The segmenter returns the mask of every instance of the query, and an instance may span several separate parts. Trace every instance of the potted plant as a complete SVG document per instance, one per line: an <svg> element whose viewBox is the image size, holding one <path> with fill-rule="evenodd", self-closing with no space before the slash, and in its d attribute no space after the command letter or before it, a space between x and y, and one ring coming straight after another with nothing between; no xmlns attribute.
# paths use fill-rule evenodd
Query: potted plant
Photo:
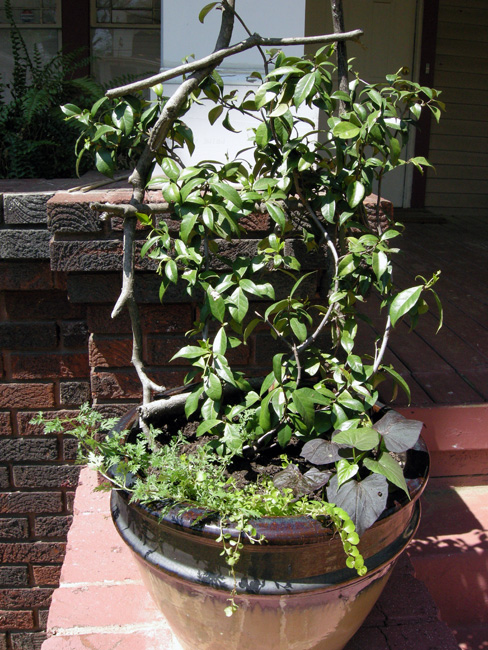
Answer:
<svg viewBox="0 0 488 650"><path fill-rule="evenodd" d="M109 93L88 112L67 104L65 113L83 126L83 149L94 149L99 170L112 174L120 138L132 138L143 151L130 179L135 191L129 205L93 205L94 209L124 215L124 282L114 315L128 307L134 332L133 362L143 385L143 405L116 425L84 407L72 431L79 439L82 458L107 478L113 489L112 510L116 526L134 552L150 590L185 648L263 647L340 649L357 630L382 590L397 557L415 532L419 515L418 499L427 479L428 455L419 437L422 426L378 405L378 384L387 376L408 393L406 382L383 358L391 329L406 316L413 326L426 309L425 292L431 292L443 314L433 287L438 275L399 292L393 283L391 260L402 228L391 220L380 219L381 182L385 173L408 162L420 168L428 163L423 158L401 159L402 148L424 108L439 116L438 93L394 74L381 85L370 85L357 78L334 91L333 44L358 36L360 31L299 39L267 39L254 34L240 44L228 47L236 14L234 0L206 4L199 18L216 8L222 10L222 26L214 55ZM138 220L150 231L140 253L153 261L161 278L161 301L171 286L182 285L198 307L198 317L185 345L174 356L190 365L182 388L157 386L146 374L141 354L140 327L133 290L135 235ZM182 120L194 101L210 101L209 123L221 118L231 133L233 112L253 118L247 162L238 153L232 161L184 166L175 150L183 145L193 148L193 135ZM225 57L249 47L276 47L311 41L323 44L313 57L290 57L276 48L263 53L264 73L255 72L260 84L242 97L227 92L215 68ZM265 373L235 369L232 359L257 331L268 334L271 365ZM370 350L357 349L361 331L371 323L369 305L378 305L374 323L384 323ZM320 108L328 119L324 132L300 113L304 106ZM164 98L160 82L189 73L171 99ZM162 182L162 203L143 201L148 183ZM158 100L145 107L130 94L153 86ZM379 187L375 214L367 215L363 203L376 181ZM264 219L269 224L259 240L246 238ZM155 161L162 167L162 178L150 181ZM64 426L59 420L45 423L50 429ZM98 435L101 427L112 430L108 437Z"/></svg>

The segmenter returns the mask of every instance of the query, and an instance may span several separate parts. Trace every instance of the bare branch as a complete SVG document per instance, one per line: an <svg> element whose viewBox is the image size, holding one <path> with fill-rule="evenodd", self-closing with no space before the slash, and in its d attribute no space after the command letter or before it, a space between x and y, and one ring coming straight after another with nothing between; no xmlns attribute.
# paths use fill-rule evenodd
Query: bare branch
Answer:
<svg viewBox="0 0 488 650"><path fill-rule="evenodd" d="M226 58L252 48L260 46L274 47L310 44L320 44L357 39L364 34L362 30L355 30L347 32L333 34L303 37L277 38L264 38L256 34L230 47L219 49L210 55L157 74L142 80L109 90L105 95L111 98L120 97L135 91L144 89L194 71L205 69L209 66L216 67Z"/></svg>
<svg viewBox="0 0 488 650"><path fill-rule="evenodd" d="M172 211L172 205L166 202L156 203L141 203L117 204L94 202L90 204L91 209L98 213L105 212L124 217L136 217L137 213L147 214L146 215L166 213Z"/></svg>
<svg viewBox="0 0 488 650"><path fill-rule="evenodd" d="M373 369L373 374L376 373L383 359L387 346L391 329L391 320L389 315L388 315L380 349L375 355L375 359Z"/></svg>
<svg viewBox="0 0 488 650"><path fill-rule="evenodd" d="M334 262L334 293L337 292L339 287L338 272L339 257L335 246L327 231L304 196L299 185L296 171L294 175L295 184L295 188L298 196L310 217L315 224L319 229L326 244L332 255ZM316 340L328 322L336 303L332 303L316 329L297 349L297 353L300 355Z"/></svg>
<svg viewBox="0 0 488 650"><path fill-rule="evenodd" d="M337 71L339 86L339 90L343 91L347 93L349 89L348 82L348 73L347 50L345 41L338 41L336 53L337 55ZM344 18L342 0L331 0L331 5L334 33L344 33ZM339 100L338 111L340 115L347 110L346 104L343 100Z"/></svg>

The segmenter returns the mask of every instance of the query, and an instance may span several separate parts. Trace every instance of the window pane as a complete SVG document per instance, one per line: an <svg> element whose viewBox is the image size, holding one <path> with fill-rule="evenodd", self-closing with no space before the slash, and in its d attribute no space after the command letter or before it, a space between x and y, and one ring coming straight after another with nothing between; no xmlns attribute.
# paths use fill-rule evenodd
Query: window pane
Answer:
<svg viewBox="0 0 488 650"><path fill-rule="evenodd" d="M115 78L127 75L141 76L145 73L154 73L159 71L160 65L160 34L159 29L141 29L127 28L121 29L97 28L92 30L92 53L95 58L93 69L94 76L102 83L108 84Z"/></svg>

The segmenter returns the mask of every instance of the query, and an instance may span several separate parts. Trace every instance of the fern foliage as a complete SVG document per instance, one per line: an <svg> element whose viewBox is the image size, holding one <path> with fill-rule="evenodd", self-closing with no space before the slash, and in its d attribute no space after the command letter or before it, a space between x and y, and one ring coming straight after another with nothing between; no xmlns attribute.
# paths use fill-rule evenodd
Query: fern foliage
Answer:
<svg viewBox="0 0 488 650"><path fill-rule="evenodd" d="M0 178L46 178L75 176L76 168L75 144L79 134L76 128L65 120L60 106L68 101L76 101L79 105L89 107L103 92L101 86L89 77L76 77L77 71L91 61L79 50L68 53L59 52L47 63L36 45L30 53L21 32L14 20L10 0L5 0L5 12L10 25L10 36L13 64L10 83L0 83ZM81 173L94 165L87 158ZM5 90L9 90L10 100L5 99Z"/></svg>

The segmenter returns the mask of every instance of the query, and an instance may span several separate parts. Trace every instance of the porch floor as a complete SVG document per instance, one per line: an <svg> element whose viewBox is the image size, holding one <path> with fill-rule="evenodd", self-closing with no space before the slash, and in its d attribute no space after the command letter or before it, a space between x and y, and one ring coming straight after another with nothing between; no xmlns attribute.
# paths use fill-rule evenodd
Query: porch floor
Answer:
<svg viewBox="0 0 488 650"><path fill-rule="evenodd" d="M392 333L386 358L409 381L412 394L411 406L420 407L444 405L478 404L488 401L488 220L466 214L454 216L435 215L429 212L397 209L394 216L407 226L400 245L402 251L396 258L394 276L395 281L401 288L422 283L415 278L420 275L429 278L436 271L441 270L440 279L435 287L444 307L444 325L437 334L436 305L429 297L430 311L420 319L416 329L411 333L407 324L401 322ZM406 396L399 394L395 404L407 404ZM383 396L386 401L389 397L388 388Z"/></svg>

